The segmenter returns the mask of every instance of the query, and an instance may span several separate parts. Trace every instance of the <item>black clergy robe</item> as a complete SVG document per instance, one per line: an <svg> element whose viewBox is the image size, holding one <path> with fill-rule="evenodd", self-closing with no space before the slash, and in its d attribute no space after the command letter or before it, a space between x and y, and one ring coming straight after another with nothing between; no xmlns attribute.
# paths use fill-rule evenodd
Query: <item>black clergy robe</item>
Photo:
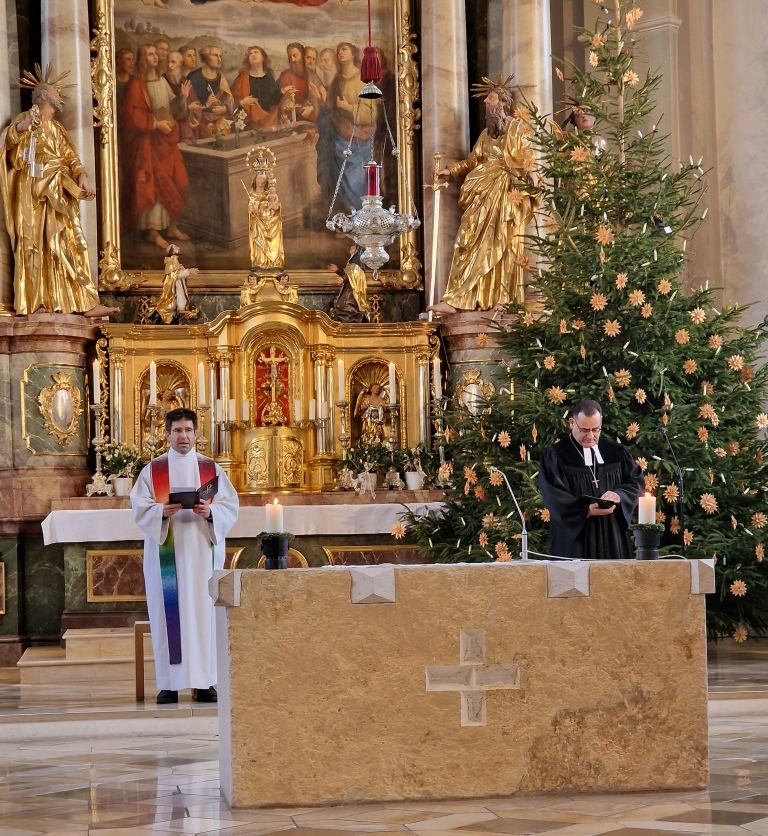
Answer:
<svg viewBox="0 0 768 836"><path fill-rule="evenodd" d="M641 470L625 447L602 437L597 445L604 463L595 465L598 485L594 485L592 469L584 464L583 450L570 433L561 436L560 441L544 450L541 457L538 483L545 505L550 512L549 551L551 555L583 559L634 559L627 529L645 485ZM581 498L587 495L600 497L606 491L614 491L621 499L621 504L609 515L587 517L589 503Z"/></svg>

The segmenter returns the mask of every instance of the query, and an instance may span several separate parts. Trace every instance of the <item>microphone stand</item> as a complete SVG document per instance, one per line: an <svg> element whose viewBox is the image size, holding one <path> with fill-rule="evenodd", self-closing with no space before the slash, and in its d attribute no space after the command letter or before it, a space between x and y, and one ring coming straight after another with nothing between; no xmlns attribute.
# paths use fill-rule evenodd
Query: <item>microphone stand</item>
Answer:
<svg viewBox="0 0 768 836"><path fill-rule="evenodd" d="M495 466L491 466L489 471L501 473L520 518L522 530L521 535L521 557L522 561L528 561L528 536L525 519L524 515L512 490L506 474Z"/></svg>
<svg viewBox="0 0 768 836"><path fill-rule="evenodd" d="M683 471L679 464L666 428L662 426L661 432L668 445L672 458L678 473L678 481L680 494L679 501L680 544L682 557L685 558L685 536L684 513L684 480Z"/></svg>

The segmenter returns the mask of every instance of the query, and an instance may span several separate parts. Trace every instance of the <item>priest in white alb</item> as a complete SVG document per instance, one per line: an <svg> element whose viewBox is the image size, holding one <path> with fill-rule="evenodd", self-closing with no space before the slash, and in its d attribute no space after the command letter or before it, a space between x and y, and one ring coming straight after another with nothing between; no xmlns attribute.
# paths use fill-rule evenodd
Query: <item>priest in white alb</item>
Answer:
<svg viewBox="0 0 768 836"><path fill-rule="evenodd" d="M165 417L165 433L170 449L143 469L131 493L134 518L145 534L143 566L158 689L157 704L177 703L179 690L192 689L193 700L200 702L217 702L214 606L208 591L208 582L215 570L224 568L225 538L237 519L239 503L237 493L226 475L212 459L196 453L197 414L189 408L170 410ZM199 493L190 499L191 508L185 508L186 502L169 502L169 495L186 492L188 496L198 489Z"/></svg>

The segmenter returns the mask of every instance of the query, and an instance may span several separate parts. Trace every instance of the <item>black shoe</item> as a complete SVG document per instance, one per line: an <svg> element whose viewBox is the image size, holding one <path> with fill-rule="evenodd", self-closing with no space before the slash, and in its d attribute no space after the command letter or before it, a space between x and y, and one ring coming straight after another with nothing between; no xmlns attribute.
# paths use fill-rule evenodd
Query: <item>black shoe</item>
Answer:
<svg viewBox="0 0 768 836"><path fill-rule="evenodd" d="M178 703L178 691L170 690L162 690L157 694L156 703L160 705L163 704L169 704Z"/></svg>
<svg viewBox="0 0 768 836"><path fill-rule="evenodd" d="M214 687L212 686L205 689L192 689L192 695L193 701L203 703L217 703L217 693Z"/></svg>

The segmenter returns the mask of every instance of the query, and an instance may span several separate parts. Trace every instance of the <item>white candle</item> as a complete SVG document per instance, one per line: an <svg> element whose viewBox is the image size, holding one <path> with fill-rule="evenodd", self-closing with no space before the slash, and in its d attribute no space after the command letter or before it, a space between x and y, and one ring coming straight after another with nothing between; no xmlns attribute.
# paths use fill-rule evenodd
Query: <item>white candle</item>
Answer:
<svg viewBox="0 0 768 836"><path fill-rule="evenodd" d="M223 401L220 399L216 399L215 406L215 418L216 422L220 423L224 421Z"/></svg>
<svg viewBox="0 0 768 836"><path fill-rule="evenodd" d="M440 367L441 363L440 358L436 356L433 359L433 383L435 394L435 400L441 400L442 398L441 374Z"/></svg>
<svg viewBox="0 0 768 836"><path fill-rule="evenodd" d="M230 398L228 401L228 405L227 420L232 421L236 421L236 402L234 398Z"/></svg>
<svg viewBox="0 0 768 836"><path fill-rule="evenodd" d="M156 362L151 360L149 370L150 373L149 378L149 405L157 405L157 391L156 368Z"/></svg>
<svg viewBox="0 0 768 836"><path fill-rule="evenodd" d="M345 394L345 364L343 358L338 358L338 386L339 400L343 402Z"/></svg>
<svg viewBox="0 0 768 836"><path fill-rule="evenodd" d="M241 418L242 422L247 424L249 421L249 399L244 399L241 405Z"/></svg>
<svg viewBox="0 0 768 836"><path fill-rule="evenodd" d="M283 507L278 501L276 497L271 504L266 505L266 524L265 531L268 533L283 533L284 529L283 522Z"/></svg>
<svg viewBox="0 0 768 836"><path fill-rule="evenodd" d="M647 493L640 497L638 511L638 524L643 525L652 524L656 524L656 498L651 494Z"/></svg>
<svg viewBox="0 0 768 836"><path fill-rule="evenodd" d="M296 424L300 423L302 418L301 413L301 406L299 398L293 400L294 423Z"/></svg>
<svg viewBox="0 0 768 836"><path fill-rule="evenodd" d="M205 379L204 364L202 361L198 363L198 406L202 406L205 405Z"/></svg>
<svg viewBox="0 0 768 836"><path fill-rule="evenodd" d="M395 405L397 402L397 396L396 375L395 364L392 362L389 363L389 392L390 404Z"/></svg>
<svg viewBox="0 0 768 836"><path fill-rule="evenodd" d="M320 408L320 418L325 419L329 418L329 408L327 403L321 401Z"/></svg>
<svg viewBox="0 0 768 836"><path fill-rule="evenodd" d="M100 361L96 359L93 363L93 371L92 375L93 383L93 404L98 406L101 402L100 373Z"/></svg>
<svg viewBox="0 0 768 836"><path fill-rule="evenodd" d="M316 419L316 399L312 398L314 399L310 399L309 403L308 420L312 421Z"/></svg>

